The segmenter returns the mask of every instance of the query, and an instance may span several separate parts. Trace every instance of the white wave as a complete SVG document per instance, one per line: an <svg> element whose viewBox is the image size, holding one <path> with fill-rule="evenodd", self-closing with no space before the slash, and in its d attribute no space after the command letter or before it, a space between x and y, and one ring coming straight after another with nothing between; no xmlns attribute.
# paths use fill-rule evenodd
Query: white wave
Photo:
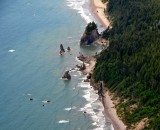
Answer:
<svg viewBox="0 0 160 130"><path fill-rule="evenodd" d="M33 95L29 93L26 95L30 96Z"/></svg>
<svg viewBox="0 0 160 130"><path fill-rule="evenodd" d="M81 82L79 86L82 87L88 87L85 85L86 86L82 85L82 84ZM87 78L83 77L81 78L78 79L84 80ZM88 82L83 82L86 83Z"/></svg>
<svg viewBox="0 0 160 130"><path fill-rule="evenodd" d="M8 52L14 52L16 50L10 49L12 50L8 50Z"/></svg>
<svg viewBox="0 0 160 130"><path fill-rule="evenodd" d="M67 111L68 111L78 108L74 106L73 107L67 108L63 109Z"/></svg>
<svg viewBox="0 0 160 130"><path fill-rule="evenodd" d="M73 108L66 108L63 110L69 111Z"/></svg>
<svg viewBox="0 0 160 130"><path fill-rule="evenodd" d="M101 126L101 127L98 125L97 126L101 128L97 128L93 129L94 130L104 130L104 127Z"/></svg>
<svg viewBox="0 0 160 130"><path fill-rule="evenodd" d="M69 123L69 120L61 120L57 122L61 124L64 123Z"/></svg>
<svg viewBox="0 0 160 130"><path fill-rule="evenodd" d="M97 125L97 122L93 122L95 123L92 123L92 125Z"/></svg>
<svg viewBox="0 0 160 130"><path fill-rule="evenodd" d="M49 103L48 102L47 100L45 100L41 102L45 103Z"/></svg>
<svg viewBox="0 0 160 130"><path fill-rule="evenodd" d="M83 97L88 101L90 101L90 93L88 92L86 92L85 95L81 96Z"/></svg>
<svg viewBox="0 0 160 130"><path fill-rule="evenodd" d="M94 89L91 89L92 86L90 86L90 83L88 83L82 82L77 85L80 87L85 88L85 90L82 90L84 94L84 95L81 96L84 97L86 99L87 103L88 104L83 105L85 106L79 109L80 112L81 110L84 114L84 111L87 115L91 115L90 116L93 121L92 125L97 128L93 129L96 130L105 130L106 128L106 119L103 113L103 108L104 110L102 103L98 100L97 100L99 96L98 95ZM107 127L109 127L108 125ZM111 126L110 127L111 129Z"/></svg>
<svg viewBox="0 0 160 130"><path fill-rule="evenodd" d="M88 23L93 21L93 18L91 14L88 9L84 8L85 4L89 1L87 0L66 0L67 4L67 6L68 6L73 9L78 11L78 15L79 13L83 19L84 17L84 20Z"/></svg>
<svg viewBox="0 0 160 130"><path fill-rule="evenodd" d="M91 87L89 82L83 82L83 81L80 83L78 83L78 87L86 88L90 88ZM84 77L82 78L79 79L85 80L87 78Z"/></svg>
<svg viewBox="0 0 160 130"><path fill-rule="evenodd" d="M114 130L114 128L112 124L111 125L111 130Z"/></svg>
<svg viewBox="0 0 160 130"><path fill-rule="evenodd" d="M79 63L83 63L81 60L79 60L76 56L76 61L81 62ZM84 63L86 66L90 66L89 65L88 63Z"/></svg>
<svg viewBox="0 0 160 130"><path fill-rule="evenodd" d="M75 69L70 71L73 72L77 72L75 71L79 72L78 71L80 72L78 68L73 68Z"/></svg>

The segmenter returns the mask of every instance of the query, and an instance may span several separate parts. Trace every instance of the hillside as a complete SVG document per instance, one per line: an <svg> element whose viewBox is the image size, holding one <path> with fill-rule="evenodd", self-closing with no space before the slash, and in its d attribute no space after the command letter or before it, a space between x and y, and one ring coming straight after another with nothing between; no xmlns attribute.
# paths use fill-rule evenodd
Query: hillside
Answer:
<svg viewBox="0 0 160 130"><path fill-rule="evenodd" d="M110 90L115 93L116 97L121 97L121 102L116 106L119 114L128 127L128 128L133 129L136 124L137 123L145 119L147 119L144 129L149 130L160 130L160 0L109 0L107 11L109 14L112 21L112 29L106 29L103 33L103 37L110 41L110 46L104 51L100 55L97 59L97 63L95 67L93 77L96 82L103 81ZM136 106L134 108L131 106Z"/></svg>

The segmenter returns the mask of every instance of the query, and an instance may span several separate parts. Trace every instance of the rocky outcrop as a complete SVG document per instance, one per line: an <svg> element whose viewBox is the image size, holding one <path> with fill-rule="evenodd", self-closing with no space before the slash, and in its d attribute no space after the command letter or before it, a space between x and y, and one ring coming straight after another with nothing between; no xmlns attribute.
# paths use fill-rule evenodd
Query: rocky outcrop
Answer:
<svg viewBox="0 0 160 130"><path fill-rule="evenodd" d="M78 69L79 67L79 71L82 71L86 69L86 67L83 61L83 64L81 66L77 65L76 66Z"/></svg>
<svg viewBox="0 0 160 130"><path fill-rule="evenodd" d="M62 78L65 79L70 80L71 78L70 73L69 75L69 71L66 71Z"/></svg>
<svg viewBox="0 0 160 130"><path fill-rule="evenodd" d="M68 51L72 50L71 49L68 45L67 50Z"/></svg>
<svg viewBox="0 0 160 130"><path fill-rule="evenodd" d="M82 36L80 41L80 45L90 45L96 41L99 37L99 33L98 33L97 29L92 30L88 35L85 31L83 35L84 36Z"/></svg>
<svg viewBox="0 0 160 130"><path fill-rule="evenodd" d="M87 79L91 79L92 75L90 72L87 77Z"/></svg>
<svg viewBox="0 0 160 130"><path fill-rule="evenodd" d="M60 54L62 55L65 51L62 44L60 44Z"/></svg>
<svg viewBox="0 0 160 130"><path fill-rule="evenodd" d="M86 82L90 82L91 78L92 78L92 74L90 72L87 76L87 78L83 81Z"/></svg>

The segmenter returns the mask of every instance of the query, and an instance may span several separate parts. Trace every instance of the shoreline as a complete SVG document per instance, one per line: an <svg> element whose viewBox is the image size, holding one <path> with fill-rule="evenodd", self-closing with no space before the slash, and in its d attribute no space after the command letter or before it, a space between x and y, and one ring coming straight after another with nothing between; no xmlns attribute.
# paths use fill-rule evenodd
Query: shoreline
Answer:
<svg viewBox="0 0 160 130"><path fill-rule="evenodd" d="M126 126L125 125L122 121L118 116L116 112L116 111L114 100L112 100L112 98L109 93L109 90L108 90L104 93L105 97L102 98L102 102L104 109L104 116L108 115L107 116L111 121L112 124L114 128L114 130L126 130ZM104 9L108 8L107 7L107 4L102 3L101 0L90 0L91 10L102 25L102 27L106 28L111 26L109 20L107 19L105 14L104 13ZM95 56L92 56L88 59L90 59L88 63L89 64L83 72L88 74L91 73L92 75L96 62L96 58L93 57ZM95 88L99 87L98 86L98 84L94 83L96 86ZM106 45L107 47L109 46L107 45ZM100 44L102 43L97 43ZM83 62L85 62L84 60ZM90 82L91 84L91 81Z"/></svg>
<svg viewBox="0 0 160 130"><path fill-rule="evenodd" d="M102 98L102 103L104 107L104 111L105 115L107 115L111 121L112 124L114 128L114 130L126 130L126 127L122 121L118 116L116 110L114 100L111 99L113 98L111 98L109 90L108 89L105 93L105 97Z"/></svg>
<svg viewBox="0 0 160 130"><path fill-rule="evenodd" d="M102 27L106 29L106 28L111 26L110 23L111 22L107 19L105 14L104 11L107 7L107 3L105 3L105 4L100 1L102 0L90 0L90 4L92 13L94 14L97 19L101 24Z"/></svg>
<svg viewBox="0 0 160 130"><path fill-rule="evenodd" d="M104 108L103 112L105 117L107 116L111 121L112 125L114 129L115 130L126 130L126 126L125 125L122 121L118 116L116 112L115 103L113 99L112 98L112 94L111 96L109 90L106 91L107 87L106 89L103 85L103 89L104 95L106 97L102 97L102 101L101 101L103 105ZM96 58L93 56L88 56L83 59L77 59L85 63L86 64L90 64L88 65L87 65L85 70L82 70L82 72L84 75L88 75L90 72L92 75L96 62ZM86 81L91 83L90 84L96 91L100 86L100 84L99 83L95 83L93 79L93 77L90 81Z"/></svg>

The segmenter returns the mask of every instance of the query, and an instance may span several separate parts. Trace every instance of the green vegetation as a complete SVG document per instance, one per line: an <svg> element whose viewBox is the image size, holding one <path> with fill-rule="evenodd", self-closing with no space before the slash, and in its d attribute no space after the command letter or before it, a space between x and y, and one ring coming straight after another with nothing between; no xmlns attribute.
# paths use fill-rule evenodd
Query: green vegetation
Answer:
<svg viewBox="0 0 160 130"><path fill-rule="evenodd" d="M104 3L108 2L108 0L100 0Z"/></svg>
<svg viewBox="0 0 160 130"><path fill-rule="evenodd" d="M121 114L124 121L130 129L132 124L134 124L145 118L149 118L149 125L144 128L147 130L160 130L160 0L109 0L108 8L108 12L112 20L112 29L106 29L103 33L103 37L110 40L110 45L107 49L103 51L99 57L98 57L93 76L96 82L100 81L104 81L106 85L110 90L114 92L123 99L129 99L125 102L123 101L116 106ZM131 111L130 106L134 104L139 106Z"/></svg>
<svg viewBox="0 0 160 130"><path fill-rule="evenodd" d="M96 29L97 31L97 24L96 26L95 22L92 22L88 23L88 24L85 31L87 35L88 34L89 35L92 31Z"/></svg>

